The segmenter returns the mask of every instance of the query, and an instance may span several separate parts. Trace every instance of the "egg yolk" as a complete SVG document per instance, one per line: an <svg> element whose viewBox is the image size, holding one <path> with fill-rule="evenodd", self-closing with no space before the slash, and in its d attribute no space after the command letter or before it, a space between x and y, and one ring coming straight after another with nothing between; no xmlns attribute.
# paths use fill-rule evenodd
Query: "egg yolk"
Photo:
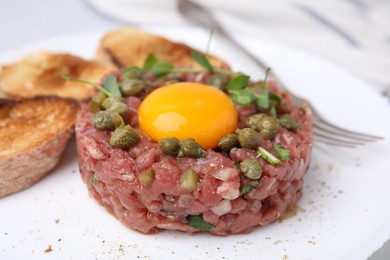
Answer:
<svg viewBox="0 0 390 260"><path fill-rule="evenodd" d="M214 87L202 84L185 82L186 83L177 83L159 88L154 91L145 98L141 104L138 112L140 128L154 140L158 141L164 138L171 137L175 137L181 141L187 138L192 138L205 149L214 148L217 146L220 139L230 133L234 132L237 127L238 115L235 107L228 95Z"/></svg>

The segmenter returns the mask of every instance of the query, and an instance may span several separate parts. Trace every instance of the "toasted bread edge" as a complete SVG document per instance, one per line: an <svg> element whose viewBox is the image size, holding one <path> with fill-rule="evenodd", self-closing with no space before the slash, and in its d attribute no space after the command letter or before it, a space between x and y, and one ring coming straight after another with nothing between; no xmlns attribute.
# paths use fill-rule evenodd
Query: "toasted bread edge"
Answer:
<svg viewBox="0 0 390 260"><path fill-rule="evenodd" d="M38 148L0 159L0 198L4 197L25 189L33 185L45 176L58 164L61 155L74 132L74 126L75 122L74 122L66 127L62 128L54 137L47 140L41 144ZM33 99L50 99L67 100L73 105L77 106L79 105L77 101L70 99L65 99L57 97L37 97ZM32 99L24 100L1 100L0 104L7 105L25 101L29 102Z"/></svg>

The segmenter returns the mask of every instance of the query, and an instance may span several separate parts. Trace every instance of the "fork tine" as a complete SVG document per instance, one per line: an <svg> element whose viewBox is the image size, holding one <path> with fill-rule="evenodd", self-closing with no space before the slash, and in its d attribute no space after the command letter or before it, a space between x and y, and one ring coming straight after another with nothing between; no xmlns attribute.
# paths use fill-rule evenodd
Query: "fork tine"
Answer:
<svg viewBox="0 0 390 260"><path fill-rule="evenodd" d="M334 135L344 138L348 140L347 142L352 142L356 145L360 145L365 144L361 142L373 142L384 139L383 137L371 135L353 131L343 128L331 123L318 113L316 109L306 100L300 97L295 95L290 91L290 94L296 103L300 104L304 103L308 104L311 108L314 126L314 129L322 130L322 143L324 138L331 139L334 141L335 137L331 138L333 134ZM283 89L288 90L288 88L273 74L272 76L279 81L279 84Z"/></svg>
<svg viewBox="0 0 390 260"><path fill-rule="evenodd" d="M379 140L377 139L373 139L365 137L364 138L360 136L355 136L346 131L340 130L337 128L330 128L326 121L324 124L322 121L315 121L314 124L314 128L321 132L325 135L330 136L335 136L346 139L347 140L355 142L374 142Z"/></svg>
<svg viewBox="0 0 390 260"><path fill-rule="evenodd" d="M338 141L334 141L330 140L326 137L327 138L324 138L320 136L315 135L314 138L314 139L316 142L317 143L322 143L327 144L332 146L336 146L350 148L356 148L356 145L349 144L345 143L342 143Z"/></svg>
<svg viewBox="0 0 390 260"><path fill-rule="evenodd" d="M338 135L353 140L369 142L373 142L384 139L383 137L371 135L353 131L343 128L340 127L331 123L316 112L315 112L313 107L312 106L313 118L314 124L316 128L323 130L323 131Z"/></svg>
<svg viewBox="0 0 390 260"><path fill-rule="evenodd" d="M276 80L279 84L280 88L289 92L294 100L298 104L307 103L312 108L312 112L315 132L314 133L322 142L334 145L341 145L349 147L358 145L362 145L366 142L371 142L383 139L382 137L360 133L344 129L329 122L317 113L308 101L292 93L279 77L271 70L269 77ZM180 0L178 3L178 8L182 13L186 14L186 18L206 28L213 26L218 34L253 61L256 65L264 71L266 71L269 66L264 61L242 45L232 37L229 33L213 16L209 11L200 5L189 0ZM188 11L192 8L192 12Z"/></svg>
<svg viewBox="0 0 390 260"><path fill-rule="evenodd" d="M325 139L331 142L337 142L344 145L350 145L354 146L365 145L365 143L364 142L345 139L342 138L338 136L331 135L327 132L323 132L322 130L315 128L313 129L313 133L315 137L320 137L317 139L324 141Z"/></svg>

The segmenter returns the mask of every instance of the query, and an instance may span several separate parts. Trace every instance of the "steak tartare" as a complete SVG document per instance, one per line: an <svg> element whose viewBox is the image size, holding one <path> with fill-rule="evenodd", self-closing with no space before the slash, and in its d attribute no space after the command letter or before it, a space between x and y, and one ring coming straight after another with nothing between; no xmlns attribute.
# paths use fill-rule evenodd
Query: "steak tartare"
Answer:
<svg viewBox="0 0 390 260"><path fill-rule="evenodd" d="M265 93L269 98L266 109L259 101L251 102L238 98L238 94L242 96L244 92L229 91L229 83L225 83L226 91L234 102L237 113L237 130L228 135L225 143L221 140L218 147L208 148L202 151L199 156L180 155L181 151L167 152L160 142L152 139L140 126L138 111L144 99L165 83L174 79L189 82L210 83L210 78L215 74L208 72L171 74L163 76L156 80L156 76L145 72L144 79L147 86L134 95L127 95L122 101L129 108L121 123L115 122L115 129L120 124L128 124L136 134L131 145L127 147L120 147L113 145L113 131L98 127L96 116L104 108L88 105L83 107L76 124L76 137L80 171L83 180L89 189L90 195L127 226L143 233L152 233L167 229L184 231L188 233L203 232L224 236L234 233L247 233L257 226L264 226L280 218L286 210L295 206L302 194L303 179L309 165L312 142L312 126L310 109L305 105L297 106L289 94L279 90L276 83L271 81L248 96L260 97L259 93ZM268 119L261 121L265 128L260 129L251 123L259 115ZM123 74L117 73L116 78L122 91ZM266 81L258 83L245 83L252 89ZM184 146L184 140L178 140L178 149ZM269 133L268 124L278 126ZM233 76L229 76L227 82L234 82Z"/></svg>

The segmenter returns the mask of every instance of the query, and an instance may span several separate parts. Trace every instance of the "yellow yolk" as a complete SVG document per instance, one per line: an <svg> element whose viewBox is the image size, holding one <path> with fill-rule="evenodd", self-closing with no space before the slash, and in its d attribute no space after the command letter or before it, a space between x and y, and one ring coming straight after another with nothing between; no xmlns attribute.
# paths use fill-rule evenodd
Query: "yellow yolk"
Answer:
<svg viewBox="0 0 390 260"><path fill-rule="evenodd" d="M220 139L230 133L234 132L237 127L238 116L234 105L230 98L223 92L216 88L202 84L185 82L187 83L178 83L156 89L143 100L138 112L140 128L154 140L158 141L164 138L171 137L175 137L181 141L187 138L192 138L205 149L214 148L217 146Z"/></svg>

